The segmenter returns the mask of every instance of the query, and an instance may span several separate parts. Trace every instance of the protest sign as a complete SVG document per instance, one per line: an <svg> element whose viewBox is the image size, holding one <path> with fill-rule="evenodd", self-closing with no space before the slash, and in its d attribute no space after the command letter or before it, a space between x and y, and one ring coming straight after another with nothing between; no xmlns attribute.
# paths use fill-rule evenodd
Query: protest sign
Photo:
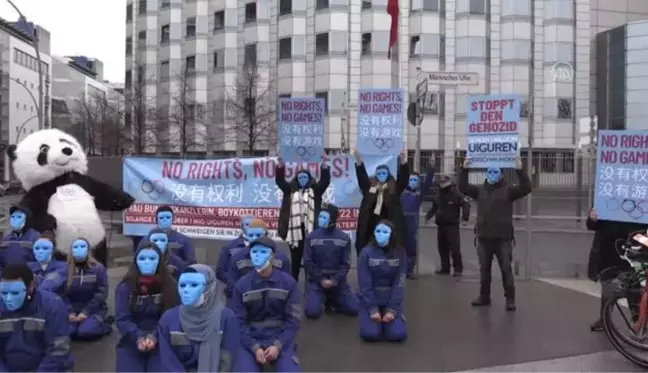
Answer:
<svg viewBox="0 0 648 373"><path fill-rule="evenodd" d="M219 159L215 160L185 160L127 157L123 163L123 189L135 197L136 201L124 214L124 235L145 236L155 225L155 210L162 205L170 205L174 211L174 229L189 236L210 239L229 239L238 236L241 216L251 215L265 220L271 228L271 237L276 237L277 222L283 194L277 187L275 182L276 158ZM338 227L353 236L356 228L358 209L362 196L358 188L354 160L351 156L334 156L329 159L331 182L323 197L324 201L337 205L340 209ZM286 179L292 179L300 168L308 169L319 181L321 171L319 162L286 163ZM371 177L379 164L387 164L396 176L396 156L369 157L362 158Z"/></svg>
<svg viewBox="0 0 648 373"><path fill-rule="evenodd" d="M516 168L516 160L519 155L519 138L520 102L517 96L511 95L482 95L478 96L469 96L467 104L467 141L468 145L467 154L471 161L469 168L486 168L490 167L511 168Z"/></svg>
<svg viewBox="0 0 648 373"><path fill-rule="evenodd" d="M643 223L648 225L648 131L614 130L599 130L596 164L595 197L594 206L599 219L604 220Z"/></svg>
<svg viewBox="0 0 648 373"><path fill-rule="evenodd" d="M357 148L359 153L365 155L398 155L402 151L403 143L402 133L404 120L403 103L403 91L399 89L361 89L359 92L358 105Z"/></svg>
<svg viewBox="0 0 648 373"><path fill-rule="evenodd" d="M321 98L301 97L303 98L281 98L278 103L279 127L279 137L280 141L279 152L280 156L286 161L303 162L316 162L320 160L324 150L324 133L323 124L325 109L325 101Z"/></svg>

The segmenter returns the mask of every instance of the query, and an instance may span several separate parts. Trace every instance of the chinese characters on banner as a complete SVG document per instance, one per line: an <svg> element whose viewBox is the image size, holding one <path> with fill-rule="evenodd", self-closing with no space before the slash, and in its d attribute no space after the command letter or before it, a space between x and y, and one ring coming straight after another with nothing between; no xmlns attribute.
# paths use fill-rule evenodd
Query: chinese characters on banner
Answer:
<svg viewBox="0 0 648 373"><path fill-rule="evenodd" d="M497 167L502 168L516 168L516 159L519 155L519 133L520 111L520 101L516 95L481 95L479 96L469 96L467 103L467 157L471 158L470 168L479 168Z"/></svg>
<svg viewBox="0 0 648 373"><path fill-rule="evenodd" d="M278 103L279 127L279 137L280 141L279 154L286 161L292 162L319 161L324 151L324 139L323 122L325 110L325 101L321 98L315 98L305 97L303 98L281 98Z"/></svg>
<svg viewBox="0 0 648 373"><path fill-rule="evenodd" d="M641 223L648 224L648 131L612 130L599 130L596 166L595 194L594 207L600 219L605 220Z"/></svg>
<svg viewBox="0 0 648 373"><path fill-rule="evenodd" d="M399 89L363 89L359 91L358 108L357 143L357 149L360 154L367 155L398 155L402 151L403 143L403 91Z"/></svg>
<svg viewBox="0 0 648 373"><path fill-rule="evenodd" d="M229 239L239 235L240 220L243 216L250 215L264 219L271 228L271 235L275 235L283 195L276 185L275 176L276 158L266 158L198 160L184 160L126 157L123 166L123 188L136 198L136 202L124 214L124 235L145 236L155 225L155 211L161 205L170 205L174 210L174 229L193 237L213 239ZM361 195L358 189L353 160L347 156L333 156L329 159L331 182L323 197L325 202L333 203L341 208L337 226L353 236L356 226ZM320 178L320 159L316 162L286 163L286 179L291 180L299 169L307 168L315 178ZM396 157L388 156L376 157L369 156L363 159L370 171L380 164L387 164L396 176Z"/></svg>

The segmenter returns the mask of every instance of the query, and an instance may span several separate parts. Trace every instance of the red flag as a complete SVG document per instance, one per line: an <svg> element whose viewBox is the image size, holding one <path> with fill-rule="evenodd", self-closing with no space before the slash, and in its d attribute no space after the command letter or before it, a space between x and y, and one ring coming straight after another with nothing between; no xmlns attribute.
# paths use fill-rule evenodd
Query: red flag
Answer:
<svg viewBox="0 0 648 373"><path fill-rule="evenodd" d="M391 51L392 47L396 44L398 36L398 27L399 7L399 3L398 5L399 0L388 0L387 8L387 12L391 17L391 24L389 41L388 58L391 58Z"/></svg>

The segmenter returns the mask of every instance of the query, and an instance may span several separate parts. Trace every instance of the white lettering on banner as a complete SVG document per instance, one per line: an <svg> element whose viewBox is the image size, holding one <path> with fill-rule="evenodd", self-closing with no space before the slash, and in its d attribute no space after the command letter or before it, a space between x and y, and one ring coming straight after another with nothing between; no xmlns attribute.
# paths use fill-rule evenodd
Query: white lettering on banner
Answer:
<svg viewBox="0 0 648 373"><path fill-rule="evenodd" d="M617 171L617 175L619 180L622 181L630 181L630 177L631 169L625 168L618 168Z"/></svg>
<svg viewBox="0 0 648 373"><path fill-rule="evenodd" d="M190 198L190 202L193 204L202 204L204 201L204 188L198 185L192 185L190 189L191 191Z"/></svg>
<svg viewBox="0 0 648 373"><path fill-rule="evenodd" d="M633 185L632 188L632 198L641 199L645 199L648 194L648 187L644 186Z"/></svg>
<svg viewBox="0 0 648 373"><path fill-rule="evenodd" d="M219 203L223 203L224 201L223 194L224 196L224 185L218 184L211 184L208 186L208 190L207 197L210 203L214 204Z"/></svg>
<svg viewBox="0 0 648 373"><path fill-rule="evenodd" d="M171 187L172 193L172 200L175 201L185 201L185 196L187 195L188 191L188 190L185 184L179 183L172 183Z"/></svg>
<svg viewBox="0 0 648 373"><path fill-rule="evenodd" d="M607 196L612 197L613 187L612 183L600 183L601 187L599 189L599 196Z"/></svg>
<svg viewBox="0 0 648 373"><path fill-rule="evenodd" d="M623 198L628 198L630 189L628 185L618 184L616 190L617 196Z"/></svg>
<svg viewBox="0 0 648 373"><path fill-rule="evenodd" d="M241 203L243 200L243 196L244 192L243 185L242 183L238 184L228 184L227 187L226 198L229 203Z"/></svg>
<svg viewBox="0 0 648 373"><path fill-rule="evenodd" d="M254 183L254 187L253 191L254 195L254 203L272 203L270 198L272 191L267 183Z"/></svg>
<svg viewBox="0 0 648 373"><path fill-rule="evenodd" d="M614 180L614 178L615 172L613 167L608 166L604 168L601 173L601 179L604 180Z"/></svg>
<svg viewBox="0 0 648 373"><path fill-rule="evenodd" d="M648 169L642 168L640 169L634 169L633 172L633 178L635 182L648 182Z"/></svg>

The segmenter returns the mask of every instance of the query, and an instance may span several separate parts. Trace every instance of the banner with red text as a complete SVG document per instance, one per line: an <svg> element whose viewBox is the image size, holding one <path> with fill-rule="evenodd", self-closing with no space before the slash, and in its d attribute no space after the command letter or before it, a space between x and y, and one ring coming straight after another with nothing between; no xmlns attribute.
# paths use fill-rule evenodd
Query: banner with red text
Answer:
<svg viewBox="0 0 648 373"><path fill-rule="evenodd" d="M136 203L124 212L124 235L145 236L155 225L155 212L159 206L168 205L174 209L174 229L191 237L214 239L229 239L240 235L239 223L242 216L251 215L265 220L272 229L271 235L275 239L279 208L283 196L275 182L276 157L258 158L203 160L180 160L157 158L125 157L123 169L124 190L136 197ZM342 155L330 157L331 183L324 196L324 201L337 205L341 209L337 226L351 234L355 232L359 205L362 197L358 187L353 157ZM370 176L378 165L387 164L394 175L396 175L396 157L390 156L378 157L366 156L364 162ZM286 178L291 179L300 168L307 168L318 180L320 176L320 164L313 163L286 163Z"/></svg>

